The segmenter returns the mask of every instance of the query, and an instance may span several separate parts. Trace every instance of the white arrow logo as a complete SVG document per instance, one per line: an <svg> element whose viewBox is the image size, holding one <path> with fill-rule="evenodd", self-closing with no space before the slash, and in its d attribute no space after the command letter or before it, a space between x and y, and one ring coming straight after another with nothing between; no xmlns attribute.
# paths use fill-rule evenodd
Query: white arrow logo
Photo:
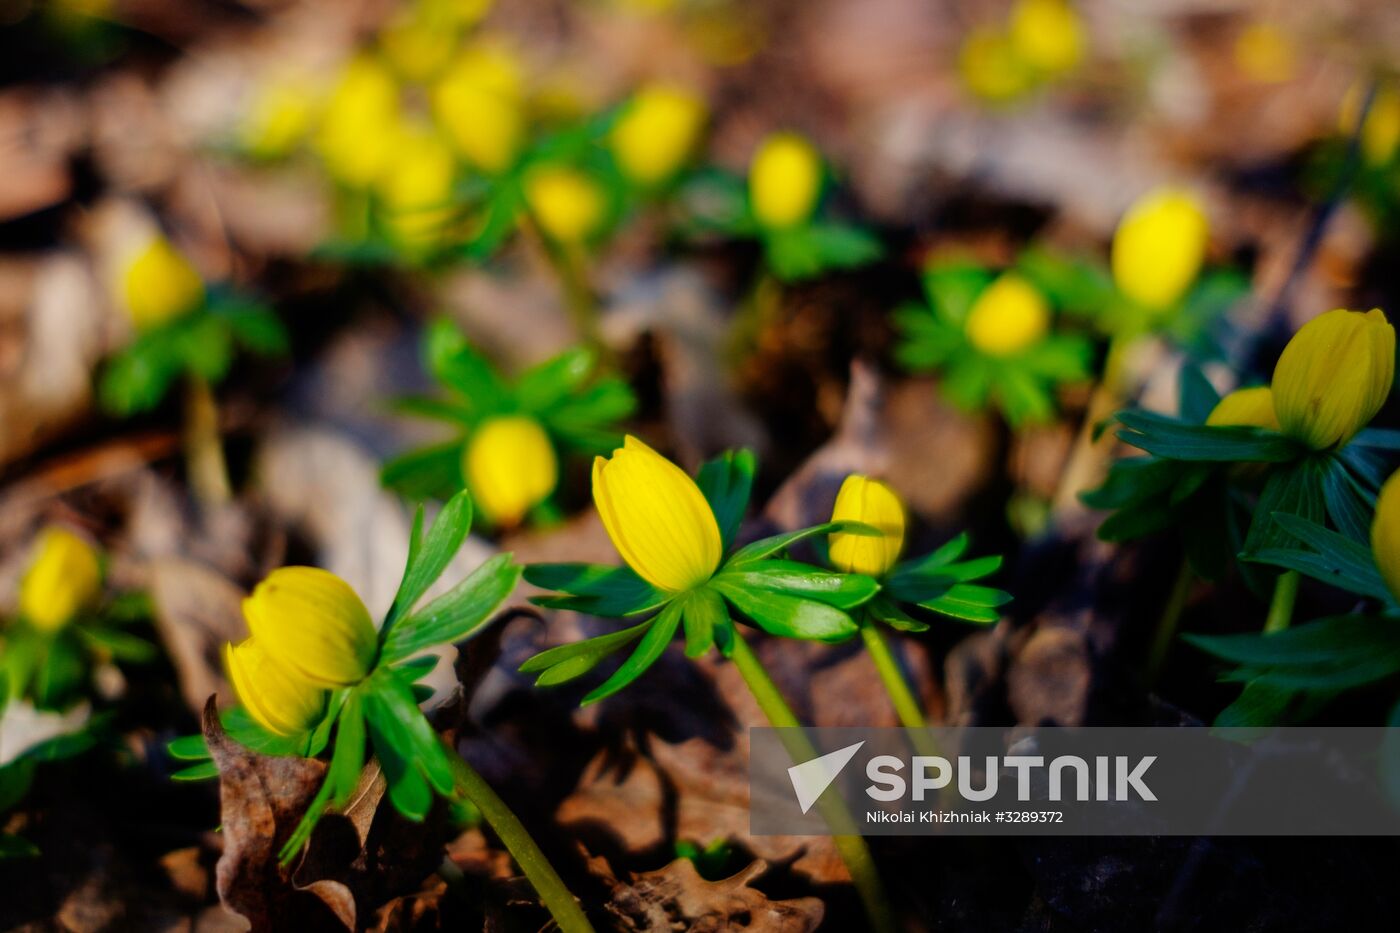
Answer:
<svg viewBox="0 0 1400 933"><path fill-rule="evenodd" d="M788 768L787 770L803 814L807 813L822 794L826 790L865 743L862 741Z"/></svg>

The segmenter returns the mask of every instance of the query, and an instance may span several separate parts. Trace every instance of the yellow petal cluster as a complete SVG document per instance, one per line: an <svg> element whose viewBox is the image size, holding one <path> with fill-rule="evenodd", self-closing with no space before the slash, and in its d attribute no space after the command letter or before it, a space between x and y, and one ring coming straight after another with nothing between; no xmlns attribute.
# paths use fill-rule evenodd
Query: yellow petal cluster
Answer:
<svg viewBox="0 0 1400 933"><path fill-rule="evenodd" d="M723 552L719 528L710 506L695 482L682 470L635 437L627 436L623 447L614 451L611 458L596 457L593 469L593 497L607 533L624 561L642 578L665 592L683 592L707 581L717 569Z"/></svg>
<svg viewBox="0 0 1400 933"><path fill-rule="evenodd" d="M434 133L424 127L410 127L400 132L399 153L376 182L375 189L388 232L397 243L411 251L426 249L442 242L449 231L453 214L453 188L455 177L455 160L447 145Z"/></svg>
<svg viewBox="0 0 1400 933"><path fill-rule="evenodd" d="M1373 418L1389 395L1394 375L1395 331L1379 308L1363 313L1339 309L1324 313L1306 323L1287 344L1272 375L1272 395L1281 431L1319 451L1345 444Z"/></svg>
<svg viewBox="0 0 1400 933"><path fill-rule="evenodd" d="M516 56L503 46L482 43L466 49L449 68L433 90L432 101L435 118L452 144L471 167L490 174L502 173L515 162L524 140L526 120L523 70Z"/></svg>
<svg viewBox="0 0 1400 933"><path fill-rule="evenodd" d="M241 604L250 632L270 661L291 676L324 688L350 686L362 680L373 666L377 648L377 632L366 607L351 587L335 575L320 568L296 566L277 569L267 576Z"/></svg>
<svg viewBox="0 0 1400 933"><path fill-rule="evenodd" d="M572 167L546 164L535 167L526 174L524 185L525 197L532 215L545 235L559 243L580 243L596 233L606 219L607 205L604 192L592 177Z"/></svg>
<svg viewBox="0 0 1400 933"><path fill-rule="evenodd" d="M555 450L546 432L534 418L521 415L511 415L488 419L476 429L466 447L463 466L465 477L475 503L496 525L511 526L518 524L528 511L548 497L554 491L558 478L558 466Z"/></svg>
<svg viewBox="0 0 1400 933"><path fill-rule="evenodd" d="M265 81L256 91L240 130L242 144L249 154L259 159L277 159L289 155L306 137L316 117L318 103L316 92L307 81L289 77Z"/></svg>
<svg viewBox="0 0 1400 933"><path fill-rule="evenodd" d="M1275 413L1272 391L1269 386L1256 386L1236 390L1223 397L1212 410L1205 423L1210 426L1253 426L1279 431L1279 424Z"/></svg>
<svg viewBox="0 0 1400 933"><path fill-rule="evenodd" d="M1084 37L1080 17L1069 0L1018 0L1011 11L1009 23L1009 38L1014 51L1021 61L1045 77L1054 77L1070 71L1080 63L1083 55Z"/></svg>
<svg viewBox="0 0 1400 933"><path fill-rule="evenodd" d="M752 160L749 171L749 191L753 212L759 223L771 230L800 225L811 217L816 207L821 188L823 174L821 157L813 145L802 136L788 131L770 134L762 141Z"/></svg>
<svg viewBox="0 0 1400 933"><path fill-rule="evenodd" d="M1024 94L1033 84L1033 74L1017 53L1014 43L1005 31L990 27L979 27L969 32L960 49L958 61L959 74L964 85L973 96L993 104L1003 103Z"/></svg>
<svg viewBox="0 0 1400 933"><path fill-rule="evenodd" d="M1371 532L1372 550L1377 567L1387 587L1395 598L1400 601L1400 471L1396 471L1383 485L1377 499Z"/></svg>
<svg viewBox="0 0 1400 933"><path fill-rule="evenodd" d="M1050 310L1042 294L1021 276L1008 271L981 292L969 312L964 325L969 342L979 351L989 356L1002 357L1012 356L1040 342L1048 332L1050 323Z"/></svg>
<svg viewBox="0 0 1400 933"><path fill-rule="evenodd" d="M856 521L872 526L881 532L880 536L837 533L829 537L831 562L838 570L881 578L893 568L903 547L905 530L905 512L899 497L886 483L855 474L846 477L837 496L832 515L832 521Z"/></svg>
<svg viewBox="0 0 1400 933"><path fill-rule="evenodd" d="M122 272L121 281L122 300L133 326L139 331L155 328L195 310L205 302L205 291L202 279L187 258L162 236L155 236L132 256Z"/></svg>
<svg viewBox="0 0 1400 933"><path fill-rule="evenodd" d="M646 186L653 186L671 179L683 165L694 149L706 118L705 103L689 90L672 85L656 84L642 88L626 106L611 131L609 139L611 149L623 173L634 182Z"/></svg>
<svg viewBox="0 0 1400 933"><path fill-rule="evenodd" d="M1131 300L1149 309L1163 310L1176 304L1196 280L1203 262L1209 237L1209 226L1204 210L1196 198L1188 192L1173 188L1163 188L1148 193L1133 204L1120 223L1113 240L1111 262L1114 279L1120 291Z"/></svg>
<svg viewBox="0 0 1400 933"><path fill-rule="evenodd" d="M324 711L328 691L292 673L269 656L257 639L251 638L237 645L231 644L225 646L225 665L229 678L244 708L260 724L275 734L292 735L304 732L314 727Z"/></svg>
<svg viewBox="0 0 1400 933"><path fill-rule="evenodd" d="M345 66L325 108L314 142L315 147L332 177L351 188L367 188L381 175L394 157L400 123L399 90L394 76L382 62L369 56L358 56Z"/></svg>
<svg viewBox="0 0 1400 933"><path fill-rule="evenodd" d="M1389 163L1400 149L1400 85L1393 81L1383 81L1378 84L1360 136L1360 147L1364 161L1373 166L1383 166ZM1347 136L1354 132L1367 89L1367 83L1356 83L1348 90L1343 100L1340 115L1340 131Z"/></svg>
<svg viewBox="0 0 1400 933"><path fill-rule="evenodd" d="M45 632L53 632L67 625L78 613L94 604L99 594L101 585L101 572L97 551L85 538L62 526L49 526L42 531L34 544L29 565L20 583L19 596L19 613L35 628Z"/></svg>

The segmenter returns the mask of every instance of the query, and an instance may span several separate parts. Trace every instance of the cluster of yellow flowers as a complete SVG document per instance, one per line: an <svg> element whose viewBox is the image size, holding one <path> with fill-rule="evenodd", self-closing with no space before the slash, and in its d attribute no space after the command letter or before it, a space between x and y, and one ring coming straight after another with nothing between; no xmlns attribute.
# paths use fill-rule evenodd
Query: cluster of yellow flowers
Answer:
<svg viewBox="0 0 1400 933"><path fill-rule="evenodd" d="M1021 97L1038 86L1062 77L1077 67L1083 57L1084 31L1080 17L1070 0L1017 0L1004 24L980 27L969 33L960 52L959 67L964 84L975 96L992 103L1005 103Z"/></svg>

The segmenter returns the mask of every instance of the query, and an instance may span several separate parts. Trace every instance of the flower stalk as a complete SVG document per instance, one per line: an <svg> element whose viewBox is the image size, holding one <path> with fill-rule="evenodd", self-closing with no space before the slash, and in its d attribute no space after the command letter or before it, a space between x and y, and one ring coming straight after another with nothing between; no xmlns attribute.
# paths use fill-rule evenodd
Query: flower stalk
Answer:
<svg viewBox="0 0 1400 933"><path fill-rule="evenodd" d="M1292 618L1300 577L1297 571L1290 570L1283 573L1277 579L1263 631L1267 634L1283 631L1291 625Z"/></svg>
<svg viewBox="0 0 1400 933"><path fill-rule="evenodd" d="M207 506L218 506L231 500L232 490L220 433L217 403L209 383L201 376L190 373L186 382L183 440L188 478L196 499Z"/></svg>

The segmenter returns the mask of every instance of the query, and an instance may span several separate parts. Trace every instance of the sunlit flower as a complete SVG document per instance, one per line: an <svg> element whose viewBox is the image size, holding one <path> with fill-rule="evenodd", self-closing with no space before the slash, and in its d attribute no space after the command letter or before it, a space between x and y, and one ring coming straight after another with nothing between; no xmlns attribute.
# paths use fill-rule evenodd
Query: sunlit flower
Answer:
<svg viewBox="0 0 1400 933"><path fill-rule="evenodd" d="M610 145L623 172L635 182L647 186L660 184L674 176L694 149L706 117L705 104L699 97L685 89L665 84L656 84L641 89L625 107L611 131Z"/></svg>
<svg viewBox="0 0 1400 933"><path fill-rule="evenodd" d="M749 189L754 215L761 224L772 230L799 225L809 219L816 208L823 177L821 157L813 145L801 135L788 132L770 134L762 141L751 163L749 173Z"/></svg>
<svg viewBox="0 0 1400 933"><path fill-rule="evenodd" d="M670 592L682 592L707 581L717 569L722 555L721 535L714 514L699 487L684 471L629 434L622 448L615 450L611 459L597 457L593 469L593 497L607 532L622 558L638 575L660 589Z"/></svg>
<svg viewBox="0 0 1400 933"><path fill-rule="evenodd" d="M504 47L494 44L481 44L471 47L459 56L433 90L432 101L435 118L457 150L471 166L487 173L499 173L510 167L517 157L524 141L525 115L523 71L517 58Z"/></svg>
<svg viewBox="0 0 1400 933"><path fill-rule="evenodd" d="M1209 226L1204 210L1194 196L1180 189L1164 188L1150 192L1134 203L1120 223L1113 240L1111 261L1114 278L1121 293L1149 309L1160 310L1170 307L1180 300L1196 279L1204 259L1209 236Z"/></svg>
<svg viewBox="0 0 1400 933"><path fill-rule="evenodd" d="M376 59L361 55L346 65L324 111L315 139L315 147L333 178L353 188L363 188L373 184L396 154L397 129L400 124L400 112L397 83L388 69Z"/></svg>
<svg viewBox="0 0 1400 933"><path fill-rule="evenodd" d="M897 560L903 547L905 528L904 508L897 494L885 483L864 476L852 474L846 478L837 496L832 515L832 521L854 521L869 525L881 531L881 536L838 533L829 536L831 563L844 572L880 577L888 573Z"/></svg>
<svg viewBox="0 0 1400 933"><path fill-rule="evenodd" d="M490 418L475 430L465 450L464 471L468 486L478 507L496 524L510 526L517 525L527 512L550 495L557 484L558 467L555 450L543 428L534 418L520 414Z"/></svg>
<svg viewBox="0 0 1400 933"><path fill-rule="evenodd" d="M991 103L1003 103L1024 94L1031 86L1032 72L1021 58L1008 34L1000 29L981 27L971 31L963 42L958 59L959 72L964 84L973 95Z"/></svg>
<svg viewBox="0 0 1400 933"><path fill-rule="evenodd" d="M351 686L364 678L372 666L377 648L377 633L366 607L351 587L329 571L311 567L284 567L271 572L243 602L243 612L251 634L272 662L293 675L322 687Z"/></svg>
<svg viewBox="0 0 1400 933"><path fill-rule="evenodd" d="M157 327L191 312L203 304L205 297L203 281L188 259L162 236L153 236L145 246L135 253L124 269L121 279L121 292L125 306L133 326L139 331Z"/></svg>
<svg viewBox="0 0 1400 933"><path fill-rule="evenodd" d="M1063 74L1078 65L1083 55L1084 36L1081 20L1073 5L1066 0L1018 0L1010 14L1009 29L1010 41L1018 57L1029 66L1047 77Z"/></svg>
<svg viewBox="0 0 1400 933"><path fill-rule="evenodd" d="M1378 496L1371 531L1371 542L1375 562L1387 587L1395 598L1400 601L1400 471L1396 471L1383 485Z"/></svg>
<svg viewBox="0 0 1400 933"><path fill-rule="evenodd" d="M525 196L532 215L545 235L560 243L576 243L584 241L597 232L606 218L607 205L603 190L593 178L579 170L563 165L542 165L529 170L524 181Z"/></svg>
<svg viewBox="0 0 1400 933"><path fill-rule="evenodd" d="M240 131L243 146L256 158L273 159L285 157L306 137L316 115L318 97L308 81L292 78L265 81L256 91Z"/></svg>
<svg viewBox="0 0 1400 933"><path fill-rule="evenodd" d="M1280 427L1275 412L1272 390L1267 386L1256 386L1236 390L1221 398L1208 416L1206 424L1212 426L1252 426L1278 431Z"/></svg>
<svg viewBox="0 0 1400 933"><path fill-rule="evenodd" d="M375 185L386 224L392 236L402 245L412 248L433 246L441 241L447 232L453 212L454 159L447 147L435 134L424 128L411 128L400 132L400 155L394 159Z"/></svg>
<svg viewBox="0 0 1400 933"><path fill-rule="evenodd" d="M420 3L402 10L379 31L379 44L386 58L405 79L415 82L425 82L439 74L451 59L459 41L458 25L447 4L437 3Z"/></svg>
<svg viewBox="0 0 1400 933"><path fill-rule="evenodd" d="M1037 343L1044 338L1049 329L1050 311L1045 299L1030 283L1016 273L1005 273L981 292L968 314L964 327L969 342L981 352L991 356L1004 357L1013 355Z"/></svg>
<svg viewBox="0 0 1400 933"><path fill-rule="evenodd" d="M229 644L225 646L225 666L231 682L243 706L258 723L276 734L289 735L303 733L315 725L325 710L326 691L273 661L256 638L250 638L237 645Z"/></svg>
<svg viewBox="0 0 1400 933"><path fill-rule="evenodd" d="M68 529L58 526L49 526L42 531L33 546L30 563L20 583L19 596L19 613L33 626L41 631L52 632L64 627L82 611L94 604L100 592L101 572L97 552L86 539Z"/></svg>
<svg viewBox="0 0 1400 933"><path fill-rule="evenodd" d="M1324 313L1306 323L1287 344L1273 373L1272 386L1275 409L1282 432L1319 451L1345 444L1375 416L1389 395L1394 375L1395 331L1379 308L1363 313L1339 309Z"/></svg>
<svg viewBox="0 0 1400 933"><path fill-rule="evenodd" d="M1400 147L1400 86L1392 81L1380 81L1377 86L1360 138L1361 151L1366 163L1375 166L1382 166L1390 162ZM1348 90L1343 100L1340 116L1341 133L1350 134L1354 132L1367 87L1364 83L1356 83Z"/></svg>

